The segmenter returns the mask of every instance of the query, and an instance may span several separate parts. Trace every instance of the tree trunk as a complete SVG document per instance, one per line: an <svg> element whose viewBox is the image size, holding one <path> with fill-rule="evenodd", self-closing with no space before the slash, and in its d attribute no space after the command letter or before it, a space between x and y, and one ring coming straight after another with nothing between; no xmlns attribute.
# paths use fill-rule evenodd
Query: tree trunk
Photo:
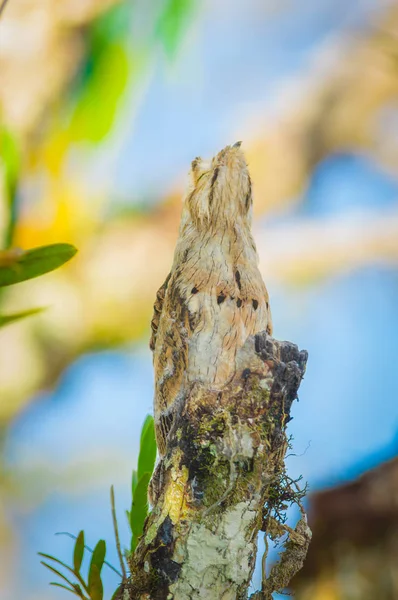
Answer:
<svg viewBox="0 0 398 600"><path fill-rule="evenodd" d="M290 409L305 370L307 354L288 342L279 342L263 333L249 338L237 355L235 376L222 391L212 390L196 382L187 394L181 414L176 416L175 425L169 437L167 452L157 467L152 482L153 509L145 524L144 533L132 558L130 578L123 597L134 600L246 599L248 587L255 567L258 534L260 529L275 538L290 532L281 561L272 571L268 580L263 575L263 589L252 598L270 598L273 591L287 586L294 573L301 567L309 542L310 534L304 514L295 531L285 527L278 521L279 511L287 507L283 505L302 496L299 492L293 492L285 471L284 459L288 443L285 427L290 419Z"/></svg>

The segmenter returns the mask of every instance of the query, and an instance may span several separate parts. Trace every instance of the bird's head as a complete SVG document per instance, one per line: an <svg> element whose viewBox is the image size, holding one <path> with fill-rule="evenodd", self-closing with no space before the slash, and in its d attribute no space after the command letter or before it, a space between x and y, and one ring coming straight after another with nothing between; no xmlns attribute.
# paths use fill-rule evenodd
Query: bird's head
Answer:
<svg viewBox="0 0 398 600"><path fill-rule="evenodd" d="M198 157L192 162L190 174L190 182L185 201L185 207L189 213L190 217L198 229L207 228L228 227L233 226L238 220L250 222L252 199L251 183L245 158L240 146L241 141L224 148L211 161L206 161Z"/></svg>

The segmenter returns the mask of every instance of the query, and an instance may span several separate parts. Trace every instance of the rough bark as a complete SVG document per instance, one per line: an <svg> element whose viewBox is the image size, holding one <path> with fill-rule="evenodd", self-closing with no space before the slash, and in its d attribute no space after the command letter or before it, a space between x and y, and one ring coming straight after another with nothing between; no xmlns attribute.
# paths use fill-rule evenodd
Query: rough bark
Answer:
<svg viewBox="0 0 398 600"><path fill-rule="evenodd" d="M286 501L287 493L284 459L288 443L285 427L290 419L290 410L305 369L307 354L292 343L275 341L264 332L250 337L237 355L235 376L221 392L208 389L197 383L192 386L169 438L167 452L157 468L152 482L153 508L145 524L144 533L132 559L130 580L123 596L132 600L187 600L200 598L230 600L246 598L256 559L258 531L263 530L275 538L286 533L286 528L274 519L272 510ZM310 534L304 514L295 531L291 530L280 562L263 582L263 590L254 598L270 598L272 591L286 587L294 573L300 568L308 546Z"/></svg>

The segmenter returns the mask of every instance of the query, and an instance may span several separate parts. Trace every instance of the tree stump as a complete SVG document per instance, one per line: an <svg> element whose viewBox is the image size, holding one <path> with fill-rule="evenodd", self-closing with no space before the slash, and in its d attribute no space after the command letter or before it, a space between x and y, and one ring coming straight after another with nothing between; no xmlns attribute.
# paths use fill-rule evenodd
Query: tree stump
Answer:
<svg viewBox="0 0 398 600"><path fill-rule="evenodd" d="M290 419L290 411L306 367L307 353L291 343L276 341L264 332L249 338L236 356L234 378L220 391L206 388L199 382L194 383L187 394L184 405L169 436L166 454L158 465L152 481L153 509L146 521L143 535L131 560L131 577L124 591L124 600L192 600L196 599L233 600L247 599L249 585L255 566L259 530L274 538L289 533L280 562L271 571L269 578L263 577L263 587L252 598L270 598L273 591L282 590L301 566L309 544L310 534L304 513L295 530L287 529L276 517L279 508L295 494L286 482L284 459L288 445L286 426Z"/></svg>

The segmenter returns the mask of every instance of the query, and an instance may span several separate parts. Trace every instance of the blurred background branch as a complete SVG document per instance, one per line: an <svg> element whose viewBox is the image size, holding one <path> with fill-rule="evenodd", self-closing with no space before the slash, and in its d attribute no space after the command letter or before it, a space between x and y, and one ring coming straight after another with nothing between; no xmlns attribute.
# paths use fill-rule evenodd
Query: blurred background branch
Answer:
<svg viewBox="0 0 398 600"><path fill-rule="evenodd" d="M9 0L2 0L2 2L0 4L0 18L5 8L8 1Z"/></svg>

